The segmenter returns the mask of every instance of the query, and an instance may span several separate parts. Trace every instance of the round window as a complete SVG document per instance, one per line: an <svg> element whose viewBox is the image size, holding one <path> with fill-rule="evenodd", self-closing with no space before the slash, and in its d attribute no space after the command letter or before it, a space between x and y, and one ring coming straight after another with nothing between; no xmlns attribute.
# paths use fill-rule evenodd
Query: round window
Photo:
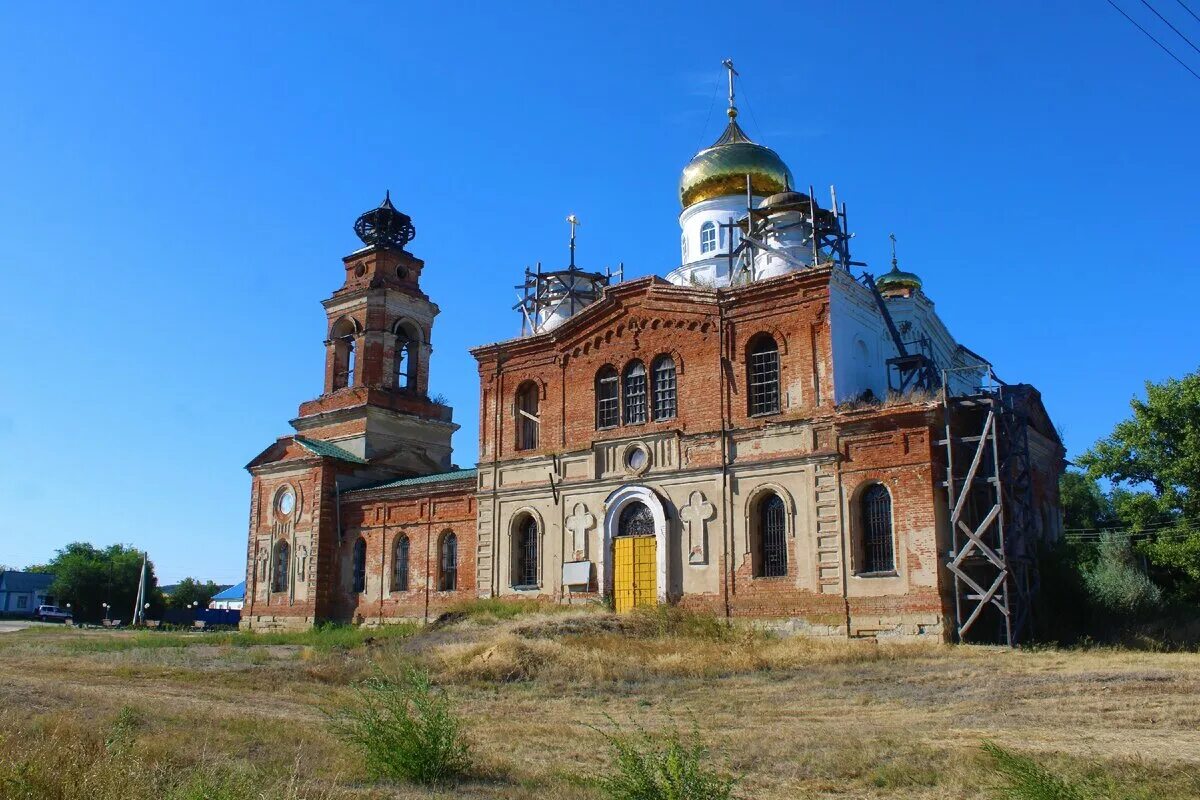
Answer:
<svg viewBox="0 0 1200 800"><path fill-rule="evenodd" d="M364 277L366 270L366 266L360 263L356 266L354 270L356 277Z"/></svg>
<svg viewBox="0 0 1200 800"><path fill-rule="evenodd" d="M626 450L625 457L625 462L628 469L634 472L640 473L648 467L649 463L649 454L643 447L637 446L631 446Z"/></svg>
<svg viewBox="0 0 1200 800"><path fill-rule="evenodd" d="M286 488L278 495L277 502L277 509L281 516L287 517L291 515L295 509L295 495L292 489Z"/></svg>
<svg viewBox="0 0 1200 800"><path fill-rule="evenodd" d="M396 272L397 278L403 280L408 276L408 271L403 267L397 267Z"/></svg>

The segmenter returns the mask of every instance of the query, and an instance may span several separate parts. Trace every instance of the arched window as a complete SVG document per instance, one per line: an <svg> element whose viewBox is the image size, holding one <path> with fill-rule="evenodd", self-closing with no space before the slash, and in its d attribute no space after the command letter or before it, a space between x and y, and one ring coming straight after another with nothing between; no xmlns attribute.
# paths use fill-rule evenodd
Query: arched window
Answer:
<svg viewBox="0 0 1200 800"><path fill-rule="evenodd" d="M364 539L360 537L355 541L353 549L352 574L352 591L355 593L365 593L366 585L365 579L366 575L366 543Z"/></svg>
<svg viewBox="0 0 1200 800"><path fill-rule="evenodd" d="M710 221L703 224L700 229L701 254L715 251L717 247L717 232L715 224Z"/></svg>
<svg viewBox="0 0 1200 800"><path fill-rule="evenodd" d="M396 540L394 548L392 586L392 591L409 591L409 558L410 542L407 536L402 535Z"/></svg>
<svg viewBox="0 0 1200 800"><path fill-rule="evenodd" d="M538 546L539 534L536 520L528 515L519 520L513 544L514 550L514 566L512 581L514 588L534 588L539 585L538 572L539 563Z"/></svg>
<svg viewBox="0 0 1200 800"><path fill-rule="evenodd" d="M331 330L331 338L334 350L334 370L332 388L335 390L352 386L355 382L356 360L356 347L355 342L358 331L358 323L353 318L343 317L334 324Z"/></svg>
<svg viewBox="0 0 1200 800"><path fill-rule="evenodd" d="M601 429L618 426L620 421L619 402L619 380L617 372L614 367L606 365L599 370L596 377L596 428Z"/></svg>
<svg viewBox="0 0 1200 800"><path fill-rule="evenodd" d="M280 540L275 546L275 555L274 572L272 582L272 592L282 592L288 589L290 562L290 549L288 543Z"/></svg>
<svg viewBox="0 0 1200 800"><path fill-rule="evenodd" d="M756 541L757 549L753 559L756 577L782 577L788 574L786 507L784 501L777 494L771 493L762 499L758 504Z"/></svg>
<svg viewBox="0 0 1200 800"><path fill-rule="evenodd" d="M677 412L676 389L676 372L674 360L669 355L662 355L654 362L653 369L654 384L653 405L653 417L656 421L674 418Z"/></svg>
<svg viewBox="0 0 1200 800"><path fill-rule="evenodd" d="M748 354L748 394L750 415L756 415L776 413L780 410L779 368L778 347L771 335L761 334L752 340Z"/></svg>
<svg viewBox="0 0 1200 800"><path fill-rule="evenodd" d="M617 536L650 536L655 535L655 525L653 515L649 507L641 502L635 501L627 504L622 510L618 519L618 527Z"/></svg>
<svg viewBox="0 0 1200 800"><path fill-rule="evenodd" d="M520 386L517 392L515 408L517 419L517 442L516 446L518 450L536 449L538 445L538 438L540 422L538 414L539 408L539 386L530 380Z"/></svg>
<svg viewBox="0 0 1200 800"><path fill-rule="evenodd" d="M894 571L895 567L892 522L891 496L886 487L880 484L873 484L863 492L861 515L863 528L862 547L862 572L870 573Z"/></svg>
<svg viewBox="0 0 1200 800"><path fill-rule="evenodd" d="M440 549L440 562L439 591L455 591L457 587L457 536L452 532L447 532L443 537Z"/></svg>
<svg viewBox="0 0 1200 800"><path fill-rule="evenodd" d="M633 361L626 368L624 378L624 420L626 424L639 424L646 422L646 370L641 361Z"/></svg>
<svg viewBox="0 0 1200 800"><path fill-rule="evenodd" d="M413 368L414 364L413 353L413 342L399 337L396 344L395 359L395 384L398 389L416 388L413 379Z"/></svg>
<svg viewBox="0 0 1200 800"><path fill-rule="evenodd" d="M689 252L687 235L686 233L681 236L681 240L682 258L683 262L687 262Z"/></svg>

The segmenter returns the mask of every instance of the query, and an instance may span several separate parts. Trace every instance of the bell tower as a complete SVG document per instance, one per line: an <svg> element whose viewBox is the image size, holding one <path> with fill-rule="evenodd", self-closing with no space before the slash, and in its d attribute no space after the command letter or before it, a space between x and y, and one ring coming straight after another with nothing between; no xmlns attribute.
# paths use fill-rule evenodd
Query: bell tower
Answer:
<svg viewBox="0 0 1200 800"><path fill-rule="evenodd" d="M404 249L416 235L411 218L394 207L388 194L380 206L359 216L353 228L364 246L343 258L344 283L323 303L327 316L323 394L301 405L293 426L305 438L329 442L375 466L384 467L411 475L429 474L450 469L450 438L457 426L452 421L452 408L429 399L429 370L433 322L440 309L419 288L424 262Z"/></svg>

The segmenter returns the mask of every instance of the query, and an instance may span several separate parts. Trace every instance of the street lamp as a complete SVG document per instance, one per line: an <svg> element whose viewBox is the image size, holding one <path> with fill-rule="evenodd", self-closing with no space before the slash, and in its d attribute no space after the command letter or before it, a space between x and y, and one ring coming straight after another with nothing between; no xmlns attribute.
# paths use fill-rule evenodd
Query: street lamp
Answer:
<svg viewBox="0 0 1200 800"><path fill-rule="evenodd" d="M109 617L110 605L106 602L102 602L102 606L105 610L105 622L109 621Z"/></svg>

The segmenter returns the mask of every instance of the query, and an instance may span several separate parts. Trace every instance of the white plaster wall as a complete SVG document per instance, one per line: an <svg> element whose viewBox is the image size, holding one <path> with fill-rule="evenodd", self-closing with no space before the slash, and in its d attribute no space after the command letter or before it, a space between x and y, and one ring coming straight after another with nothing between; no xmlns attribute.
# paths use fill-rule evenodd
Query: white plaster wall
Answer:
<svg viewBox="0 0 1200 800"><path fill-rule="evenodd" d="M735 248L740 240L738 231L720 227L729 224L730 220L737 221L746 215L746 196L731 195L701 202L684 209L679 218L681 232L681 266L667 274L666 279L677 285L691 285L696 282L717 287L729 286L730 282L728 252L730 234L734 235L733 244ZM705 222L711 222L716 226L717 240L717 250L702 254L700 232ZM752 201L757 203L762 199L754 195Z"/></svg>

